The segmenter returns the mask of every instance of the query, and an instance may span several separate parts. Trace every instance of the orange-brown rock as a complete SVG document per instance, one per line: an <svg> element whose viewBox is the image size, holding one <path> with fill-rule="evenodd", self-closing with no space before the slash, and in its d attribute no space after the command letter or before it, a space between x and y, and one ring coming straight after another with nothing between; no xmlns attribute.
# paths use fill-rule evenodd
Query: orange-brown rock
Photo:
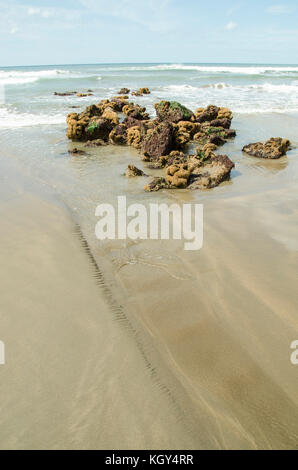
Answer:
<svg viewBox="0 0 298 470"><path fill-rule="evenodd" d="M142 133L140 127L136 126L135 126L127 129L127 144L137 149L140 149L142 140Z"/></svg>
<svg viewBox="0 0 298 470"><path fill-rule="evenodd" d="M229 177L231 171L235 166L233 162L225 155L215 155L205 162L201 162L193 169L189 178L188 189L206 189L213 188L217 186L223 181Z"/></svg>
<svg viewBox="0 0 298 470"><path fill-rule="evenodd" d="M128 168L126 169L125 176L128 177L146 176L144 172L136 167L137 166L132 165L128 165Z"/></svg>
<svg viewBox="0 0 298 470"><path fill-rule="evenodd" d="M254 143L247 145L243 147L243 152L255 157L269 159L276 159L280 158L286 154L290 147L290 142L288 139L276 138L270 138L267 142L263 143L262 142Z"/></svg>
<svg viewBox="0 0 298 470"><path fill-rule="evenodd" d="M110 107L106 107L101 116L102 119L105 119L109 121L115 126L119 124L119 119L117 113Z"/></svg>
<svg viewBox="0 0 298 470"><path fill-rule="evenodd" d="M166 172L166 181L171 187L176 188L184 188L187 186L189 177L190 177L191 171L187 163L181 163L183 164L173 165L167 167Z"/></svg>
<svg viewBox="0 0 298 470"><path fill-rule="evenodd" d="M155 192L160 190L161 189L169 189L169 186L165 179L166 178L160 177L154 177L151 182L144 187L144 190L148 192Z"/></svg>

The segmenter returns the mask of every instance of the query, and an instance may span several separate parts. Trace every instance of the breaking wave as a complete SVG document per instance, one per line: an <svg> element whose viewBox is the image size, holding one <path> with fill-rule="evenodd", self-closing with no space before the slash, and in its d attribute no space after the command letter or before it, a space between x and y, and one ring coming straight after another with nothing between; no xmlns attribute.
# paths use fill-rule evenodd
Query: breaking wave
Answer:
<svg viewBox="0 0 298 470"><path fill-rule="evenodd" d="M14 111L10 111L3 107L0 111L0 129L6 129L17 128L33 126L46 125L60 124L65 123L65 115L61 114L53 114L55 115L24 113L19 113Z"/></svg>

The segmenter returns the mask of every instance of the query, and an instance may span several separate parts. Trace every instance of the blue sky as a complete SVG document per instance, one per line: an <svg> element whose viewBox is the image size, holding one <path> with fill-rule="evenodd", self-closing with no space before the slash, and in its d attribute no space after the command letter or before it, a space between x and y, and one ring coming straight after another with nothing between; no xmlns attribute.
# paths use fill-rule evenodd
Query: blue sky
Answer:
<svg viewBox="0 0 298 470"><path fill-rule="evenodd" d="M0 0L0 66L16 65L117 62L217 62L270 63L298 63L298 0L210 0L107 0Z"/></svg>

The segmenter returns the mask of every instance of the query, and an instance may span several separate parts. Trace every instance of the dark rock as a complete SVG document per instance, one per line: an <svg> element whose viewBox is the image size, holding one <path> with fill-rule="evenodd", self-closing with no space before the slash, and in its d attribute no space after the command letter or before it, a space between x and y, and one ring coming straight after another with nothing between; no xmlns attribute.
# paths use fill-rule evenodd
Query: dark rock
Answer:
<svg viewBox="0 0 298 470"><path fill-rule="evenodd" d="M101 139L97 139L95 140L90 140L86 142L85 147L96 147L103 146L107 145L107 142Z"/></svg>
<svg viewBox="0 0 298 470"><path fill-rule="evenodd" d="M155 192L160 190L161 189L169 189L169 186L165 179L166 178L159 177L155 177L149 184L144 187L145 191L150 192Z"/></svg>
<svg viewBox="0 0 298 470"><path fill-rule="evenodd" d="M109 135L113 128L113 125L111 121L107 119L99 118L91 121L85 129L85 132L86 140L94 140L101 139L105 141L107 141L109 137Z"/></svg>
<svg viewBox="0 0 298 470"><path fill-rule="evenodd" d="M122 111L125 115L134 118L132 119L143 120L148 120L149 116L147 112L146 113L146 108L132 103L129 103L124 106Z"/></svg>
<svg viewBox="0 0 298 470"><path fill-rule="evenodd" d="M232 138L236 137L236 131L233 129L227 129L225 132L225 138Z"/></svg>
<svg viewBox="0 0 298 470"><path fill-rule="evenodd" d="M201 113L196 116L196 121L200 123L206 122L210 122L216 119L217 119L219 110L219 108L215 106L211 105L210 105Z"/></svg>
<svg viewBox="0 0 298 470"><path fill-rule="evenodd" d="M221 136L217 135L211 135L209 138L209 143L213 144L217 146L221 146L225 144L226 142Z"/></svg>
<svg viewBox="0 0 298 470"><path fill-rule="evenodd" d="M160 124L152 130L150 132L146 137L144 141L142 149L146 159L150 161L158 160L162 155L168 155L171 151L175 149L176 142L174 129L172 124L168 122Z"/></svg>
<svg viewBox="0 0 298 470"><path fill-rule="evenodd" d="M137 91L133 91L131 94L134 96L140 96L147 95L151 93L149 89L146 87L142 87L144 88L141 88Z"/></svg>
<svg viewBox="0 0 298 470"><path fill-rule="evenodd" d="M262 142L254 143L247 145L243 147L243 152L255 157L262 158L273 159L277 159L285 155L289 149L291 145L289 139L275 138L270 138L267 142L263 143Z"/></svg>
<svg viewBox="0 0 298 470"><path fill-rule="evenodd" d="M110 106L114 111L118 112L122 112L123 108L129 103L127 103L127 99L121 96L118 97L113 97L110 102Z"/></svg>
<svg viewBox="0 0 298 470"><path fill-rule="evenodd" d="M128 116L128 117L124 119L123 123L126 127L127 128L138 126L139 127L143 127L144 124L143 121L134 118L130 116Z"/></svg>
<svg viewBox="0 0 298 470"><path fill-rule="evenodd" d="M216 127L221 127L225 129L230 129L231 125L231 120L226 118L222 118L224 119L216 119L210 122L211 126Z"/></svg>
<svg viewBox="0 0 298 470"><path fill-rule="evenodd" d="M119 124L110 132L109 137L109 141L113 144L119 145L123 145L127 143L127 129L125 125L123 124Z"/></svg>
<svg viewBox="0 0 298 470"><path fill-rule="evenodd" d="M63 96L61 97L68 96L72 96L77 94L77 91L73 91L69 92L54 92L53 94L56 96Z"/></svg>
<svg viewBox="0 0 298 470"><path fill-rule="evenodd" d="M151 93L149 89L150 88L144 87L143 87L139 89L138 92L143 95L145 95L143 94L147 95Z"/></svg>
<svg viewBox="0 0 298 470"><path fill-rule="evenodd" d="M86 152L82 150L80 150L76 148L73 149L69 150L68 149L68 153L72 155L86 155Z"/></svg>
<svg viewBox="0 0 298 470"><path fill-rule="evenodd" d="M128 167L125 173L125 176L128 177L146 176L144 172L133 165L128 165Z"/></svg>
<svg viewBox="0 0 298 470"><path fill-rule="evenodd" d="M117 93L120 95L126 95L130 93L130 89L123 87L125 88L121 88L121 90Z"/></svg>
<svg viewBox="0 0 298 470"><path fill-rule="evenodd" d="M182 164L187 162L188 158L183 152L177 151L172 151L169 155L165 157L161 157L162 160L163 158L164 166L166 166L167 167L173 165L177 165Z"/></svg>
<svg viewBox="0 0 298 470"><path fill-rule="evenodd" d="M211 122L215 120L220 119L218 120L226 119L231 122L233 118L232 112L227 108L214 106L215 105L210 105L206 107L208 108L199 108L195 113L195 117L197 122L201 123L206 122ZM220 127L225 127L221 125Z"/></svg>
<svg viewBox="0 0 298 470"><path fill-rule="evenodd" d="M161 121L166 121L174 123L178 123L180 121L188 121L194 116L192 112L188 109L179 103L174 101L171 102L167 101L161 101L155 105L157 116Z"/></svg>

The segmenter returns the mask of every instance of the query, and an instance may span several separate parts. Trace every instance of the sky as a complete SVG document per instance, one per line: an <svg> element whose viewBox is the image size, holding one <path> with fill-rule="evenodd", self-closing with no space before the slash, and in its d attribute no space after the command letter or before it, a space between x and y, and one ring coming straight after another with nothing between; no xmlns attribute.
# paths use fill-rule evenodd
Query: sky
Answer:
<svg viewBox="0 0 298 470"><path fill-rule="evenodd" d="M0 66L112 63L138 62L145 63L184 63L188 62L205 63L245 63L298 64L298 0L292 0L102 0L0 0Z"/></svg>

